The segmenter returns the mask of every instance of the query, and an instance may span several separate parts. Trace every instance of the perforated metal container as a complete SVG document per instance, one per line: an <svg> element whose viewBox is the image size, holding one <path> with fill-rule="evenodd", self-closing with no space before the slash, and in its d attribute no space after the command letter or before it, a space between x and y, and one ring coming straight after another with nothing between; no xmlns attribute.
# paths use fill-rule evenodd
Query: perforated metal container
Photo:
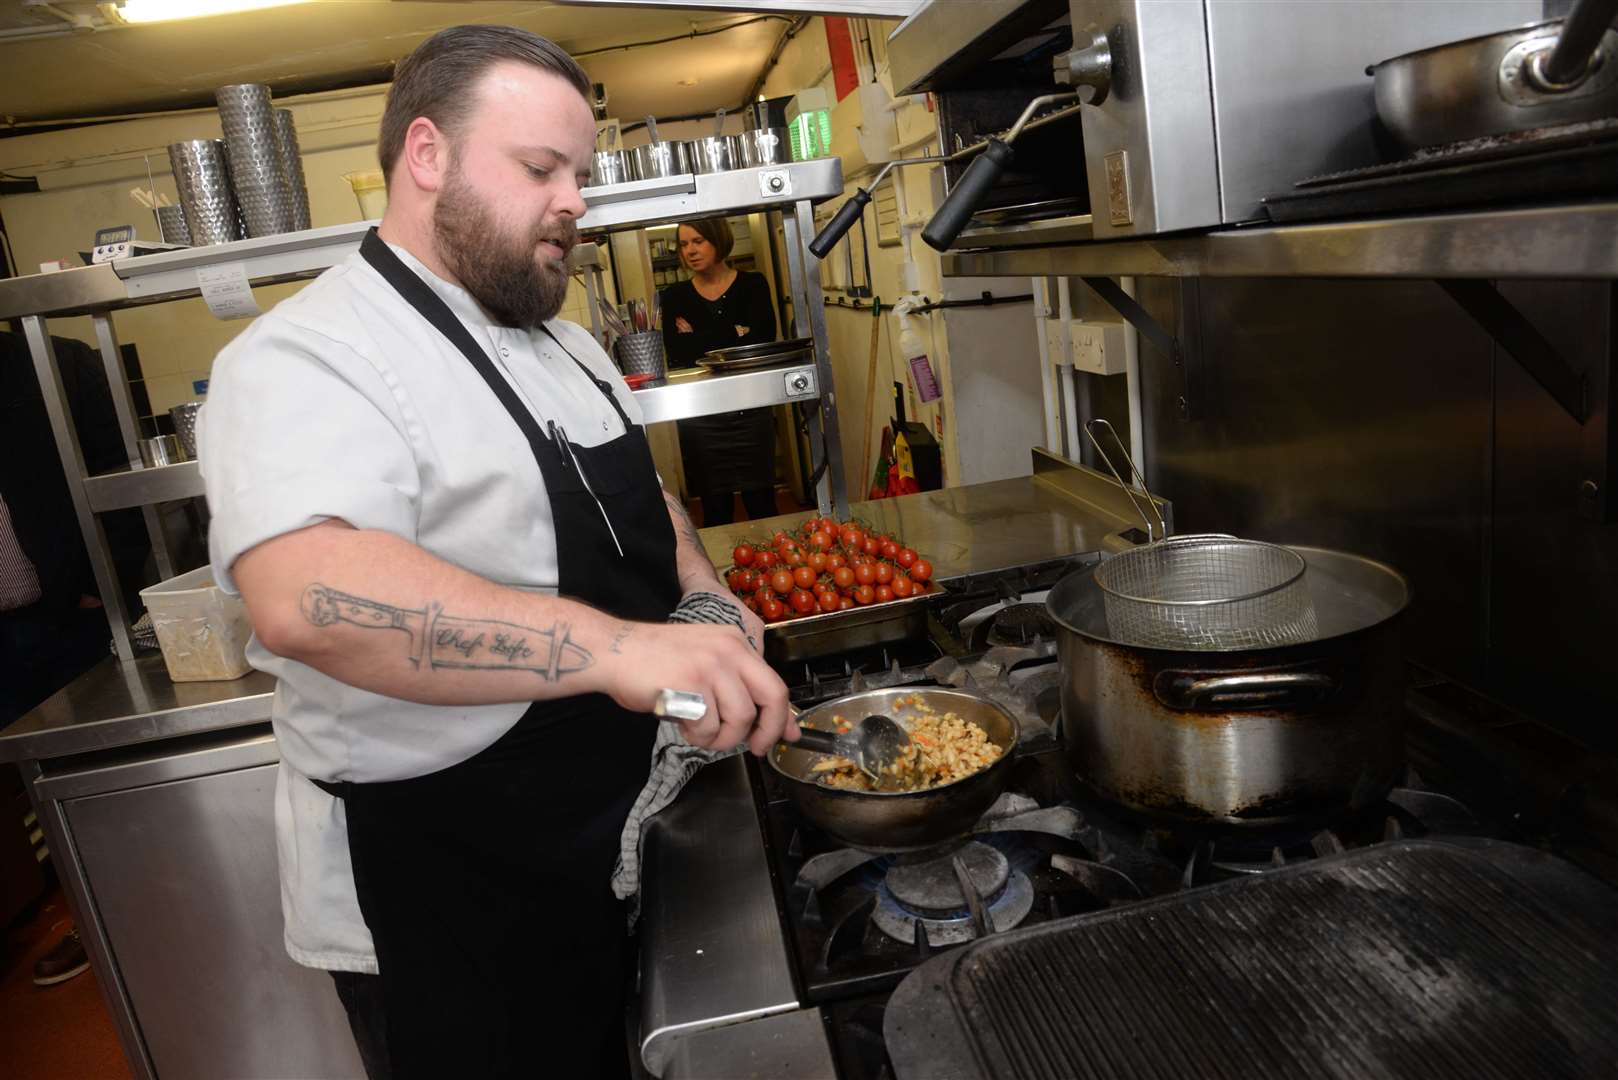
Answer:
<svg viewBox="0 0 1618 1080"><path fill-rule="evenodd" d="M229 242L242 238L239 209L232 189L223 140L199 139L170 144L168 152L191 243L199 246Z"/></svg>
<svg viewBox="0 0 1618 1080"><path fill-rule="evenodd" d="M293 113L288 109L275 109L276 128L282 165L289 182L293 208L293 224L295 229L302 230L312 227L308 193Z"/></svg>
<svg viewBox="0 0 1618 1080"><path fill-rule="evenodd" d="M661 331L652 330L630 333L619 339L614 348L622 370L625 375L648 374L656 378L664 377L666 370L664 343Z"/></svg>
<svg viewBox="0 0 1618 1080"><path fill-rule="evenodd" d="M226 145L232 185L250 237L262 237L296 230L297 220L292 185L284 163L280 137L268 87L260 84L240 84L217 88L216 98Z"/></svg>
<svg viewBox="0 0 1618 1080"><path fill-rule="evenodd" d="M1171 538L1124 552L1101 563L1094 576L1103 593L1108 624L1115 639L1129 644L1156 648L1197 650L1234 650L1285 645L1313 640L1318 634L1314 608L1304 581L1306 562L1295 551L1277 545L1222 536L1188 536Z"/></svg>

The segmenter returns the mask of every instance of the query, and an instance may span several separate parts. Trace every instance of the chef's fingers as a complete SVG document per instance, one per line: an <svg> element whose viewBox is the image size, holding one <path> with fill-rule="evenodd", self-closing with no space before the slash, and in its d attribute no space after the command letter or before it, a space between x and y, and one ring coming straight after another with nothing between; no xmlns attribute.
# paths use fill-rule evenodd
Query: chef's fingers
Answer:
<svg viewBox="0 0 1618 1080"><path fill-rule="evenodd" d="M784 737L796 738L796 726L791 719L787 688L778 675L764 663L755 658L754 662L740 667L739 672L757 709L748 740L749 749L757 756L764 756L775 743Z"/></svg>
<svg viewBox="0 0 1618 1080"><path fill-rule="evenodd" d="M712 749L727 750L741 743L752 728L755 715L754 704L747 687L732 669L717 672L713 680L714 700L720 723L720 730L712 745Z"/></svg>
<svg viewBox="0 0 1618 1080"><path fill-rule="evenodd" d="M719 735L721 728L717 710L713 704L712 694L703 694L709 706L700 720L681 722L682 735L688 744L699 749L709 749Z"/></svg>

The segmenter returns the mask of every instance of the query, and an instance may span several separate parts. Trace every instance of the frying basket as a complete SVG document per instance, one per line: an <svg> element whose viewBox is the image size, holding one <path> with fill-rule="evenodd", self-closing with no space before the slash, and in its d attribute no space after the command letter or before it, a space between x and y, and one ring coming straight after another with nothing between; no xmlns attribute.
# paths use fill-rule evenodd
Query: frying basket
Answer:
<svg viewBox="0 0 1618 1080"><path fill-rule="evenodd" d="M1152 541L1102 561L1093 577L1102 594L1110 632L1117 641L1136 646L1179 650L1220 651L1280 646L1308 641L1318 636L1318 624L1305 579L1307 564L1299 554L1284 546L1223 535L1170 536L1160 514L1156 530L1142 509L1141 516ZM1109 431L1155 514L1156 508L1136 467L1112 427L1104 419L1087 422L1086 434L1139 511L1140 504L1094 433L1098 427Z"/></svg>
<svg viewBox="0 0 1618 1080"><path fill-rule="evenodd" d="M1310 640L1317 636L1317 621L1304 579L1306 563L1296 552L1278 545L1220 536L1187 536L1167 539L1123 552L1099 564L1094 577L1101 590L1112 636L1129 644L1167 649L1228 650L1278 646Z"/></svg>

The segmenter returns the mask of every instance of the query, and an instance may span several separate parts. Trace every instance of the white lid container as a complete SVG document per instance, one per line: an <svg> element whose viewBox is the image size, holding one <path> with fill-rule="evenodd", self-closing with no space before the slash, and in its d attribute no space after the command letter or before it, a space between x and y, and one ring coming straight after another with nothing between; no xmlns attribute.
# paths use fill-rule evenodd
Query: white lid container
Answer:
<svg viewBox="0 0 1618 1080"><path fill-rule="evenodd" d="M237 679L251 670L244 653L252 629L243 601L222 591L214 581L211 566L203 566L140 591L148 611L171 679L176 682L228 680Z"/></svg>

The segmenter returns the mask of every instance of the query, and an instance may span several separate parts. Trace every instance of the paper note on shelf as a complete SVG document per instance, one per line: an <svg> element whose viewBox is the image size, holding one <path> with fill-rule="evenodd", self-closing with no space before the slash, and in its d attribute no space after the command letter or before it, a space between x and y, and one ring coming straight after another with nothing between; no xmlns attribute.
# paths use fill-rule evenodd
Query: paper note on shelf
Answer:
<svg viewBox="0 0 1618 1080"><path fill-rule="evenodd" d="M211 312L219 319L233 319L254 316L260 313L242 262L235 262L221 265L197 268L197 276L200 290Z"/></svg>

